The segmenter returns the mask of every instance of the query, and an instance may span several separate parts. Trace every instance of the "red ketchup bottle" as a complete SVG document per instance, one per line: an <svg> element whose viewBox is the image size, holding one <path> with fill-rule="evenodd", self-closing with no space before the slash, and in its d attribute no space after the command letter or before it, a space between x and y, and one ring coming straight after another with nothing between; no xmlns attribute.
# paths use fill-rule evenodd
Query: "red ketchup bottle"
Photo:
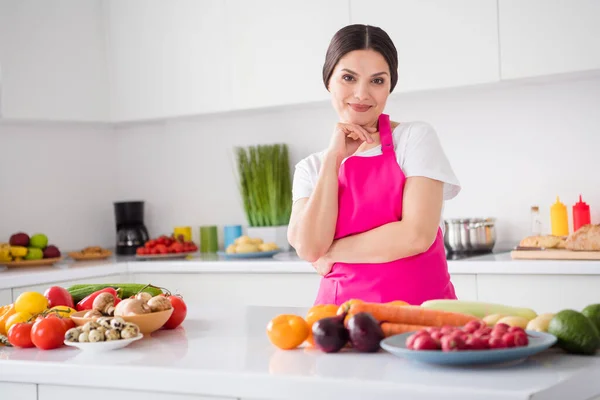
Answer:
<svg viewBox="0 0 600 400"><path fill-rule="evenodd" d="M589 205L582 201L582 197L580 194L579 201L573 207L573 232L577 231L582 225L590 224L591 219L590 214L590 209Z"/></svg>

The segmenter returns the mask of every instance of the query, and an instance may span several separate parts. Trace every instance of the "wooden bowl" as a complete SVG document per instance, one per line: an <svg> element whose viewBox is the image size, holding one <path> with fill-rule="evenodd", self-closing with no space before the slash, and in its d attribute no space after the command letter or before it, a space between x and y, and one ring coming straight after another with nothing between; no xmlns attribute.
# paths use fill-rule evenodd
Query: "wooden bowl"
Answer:
<svg viewBox="0 0 600 400"><path fill-rule="evenodd" d="M148 335L162 327L168 320L173 312L173 308L169 309L169 310L130 316L122 316L121 318L127 322L136 324L139 327L141 334ZM70 316L76 326L81 326L90 321L96 320L101 317L86 318L82 317L90 310L86 310L74 313Z"/></svg>

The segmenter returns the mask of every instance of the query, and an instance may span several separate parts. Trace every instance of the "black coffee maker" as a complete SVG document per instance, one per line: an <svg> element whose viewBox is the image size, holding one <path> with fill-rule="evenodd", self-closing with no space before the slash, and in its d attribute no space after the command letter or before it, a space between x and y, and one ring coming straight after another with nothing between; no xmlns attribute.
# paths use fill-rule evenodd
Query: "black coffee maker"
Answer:
<svg viewBox="0 0 600 400"><path fill-rule="evenodd" d="M129 202L114 202L114 208L117 238L116 245L116 254L123 255L131 255L135 254L137 248L143 246L145 242L149 240L148 232L144 224L144 201L133 201Z"/></svg>

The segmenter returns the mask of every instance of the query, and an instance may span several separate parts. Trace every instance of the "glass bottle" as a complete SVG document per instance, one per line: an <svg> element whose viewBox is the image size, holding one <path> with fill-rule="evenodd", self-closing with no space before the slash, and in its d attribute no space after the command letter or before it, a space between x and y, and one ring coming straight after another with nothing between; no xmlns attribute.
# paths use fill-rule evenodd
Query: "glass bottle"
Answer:
<svg viewBox="0 0 600 400"><path fill-rule="evenodd" d="M540 217L539 206L532 206L531 209L531 231L532 235L537 236L541 235L542 229L541 219Z"/></svg>

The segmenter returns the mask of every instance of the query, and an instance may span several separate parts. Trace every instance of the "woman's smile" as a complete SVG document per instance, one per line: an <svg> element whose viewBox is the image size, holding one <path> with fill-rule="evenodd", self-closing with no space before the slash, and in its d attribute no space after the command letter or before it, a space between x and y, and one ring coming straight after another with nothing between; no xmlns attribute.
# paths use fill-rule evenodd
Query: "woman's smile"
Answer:
<svg viewBox="0 0 600 400"><path fill-rule="evenodd" d="M357 112L365 112L371 109L372 106L363 104L349 103L348 103L352 110L356 111Z"/></svg>

